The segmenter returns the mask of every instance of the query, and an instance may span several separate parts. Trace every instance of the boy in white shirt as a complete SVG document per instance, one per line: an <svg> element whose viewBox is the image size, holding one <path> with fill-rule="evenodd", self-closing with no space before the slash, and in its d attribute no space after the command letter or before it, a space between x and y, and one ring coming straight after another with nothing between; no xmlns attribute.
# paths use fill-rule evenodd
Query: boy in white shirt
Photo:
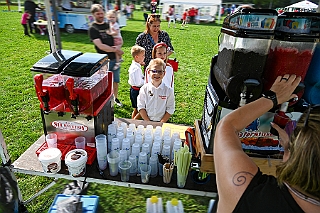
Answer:
<svg viewBox="0 0 320 213"><path fill-rule="evenodd" d="M144 65L145 53L145 49L138 45L136 45L131 48L131 54L133 58L133 59L128 71L129 73L129 78L128 82L131 86L130 91L130 99L132 104L133 110L132 115L132 119L137 119L141 118L141 117L137 109L137 97L139 93L140 88L144 85L144 76L142 72L141 65Z"/></svg>
<svg viewBox="0 0 320 213"><path fill-rule="evenodd" d="M151 78L151 82L148 83L141 87L140 91L138 96L137 103L138 110L143 120L150 121L154 121L167 122L172 114L174 113L175 109L175 99L173 89L167 86L162 80L165 74L165 69L166 65L164 61L159 58L151 60L146 70L148 74Z"/></svg>

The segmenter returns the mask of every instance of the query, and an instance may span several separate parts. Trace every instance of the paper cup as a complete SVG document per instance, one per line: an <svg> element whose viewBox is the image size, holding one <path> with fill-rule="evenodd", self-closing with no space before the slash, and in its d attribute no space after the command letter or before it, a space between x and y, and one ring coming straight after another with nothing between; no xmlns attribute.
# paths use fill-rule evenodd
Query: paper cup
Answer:
<svg viewBox="0 0 320 213"><path fill-rule="evenodd" d="M42 165L43 169L45 173L56 173L60 171L61 167L61 158L62 154L60 150L56 148L48 148L40 153L38 158Z"/></svg>
<svg viewBox="0 0 320 213"><path fill-rule="evenodd" d="M67 165L69 172L69 174L73 177L80 177L84 175L86 171L87 153L85 150L81 149L75 149L68 152L65 157L65 164Z"/></svg>
<svg viewBox="0 0 320 213"><path fill-rule="evenodd" d="M47 134L46 137L46 141L49 148L57 148L57 135L53 133L49 133L51 134Z"/></svg>

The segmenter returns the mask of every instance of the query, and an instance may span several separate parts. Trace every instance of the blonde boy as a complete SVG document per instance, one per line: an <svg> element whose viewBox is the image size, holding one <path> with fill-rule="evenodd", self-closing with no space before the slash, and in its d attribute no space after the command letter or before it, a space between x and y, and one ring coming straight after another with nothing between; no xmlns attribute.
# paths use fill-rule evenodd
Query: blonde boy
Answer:
<svg viewBox="0 0 320 213"><path fill-rule="evenodd" d="M173 89L168 87L162 80L165 74L165 69L166 65L164 61L159 58L151 60L146 70L151 78L151 82L148 83L141 87L140 91L138 96L137 103L138 110L143 120L150 121L154 121L167 122L172 114L174 113L175 109L175 101Z"/></svg>
<svg viewBox="0 0 320 213"><path fill-rule="evenodd" d="M141 118L139 113L137 109L137 96L139 95L139 91L142 86L143 86L144 82L144 76L142 72L141 65L144 65L145 53L145 49L140 46L136 45L131 48L131 54L133 58L133 59L128 71L129 73L129 78L128 82L131 86L130 91L130 98L132 105L133 109L132 116L133 119L137 119Z"/></svg>

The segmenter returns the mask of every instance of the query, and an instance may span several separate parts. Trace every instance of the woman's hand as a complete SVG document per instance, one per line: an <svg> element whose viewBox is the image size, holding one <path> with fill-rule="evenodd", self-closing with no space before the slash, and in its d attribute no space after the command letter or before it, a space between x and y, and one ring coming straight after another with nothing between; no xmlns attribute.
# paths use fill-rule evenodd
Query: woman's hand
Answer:
<svg viewBox="0 0 320 213"><path fill-rule="evenodd" d="M275 129L276 129L279 135L279 140L280 144L284 149L284 153L283 160L284 162L287 161L290 155L290 152L289 147L290 149L289 142L289 136L285 130L281 128L276 124L272 122L271 121L271 126Z"/></svg>
<svg viewBox="0 0 320 213"><path fill-rule="evenodd" d="M297 95L293 93L296 88L300 82L301 81L301 77L299 76L286 74L283 76L278 76L274 83L270 89L271 90L276 93L278 104L281 104L293 98L297 98Z"/></svg>

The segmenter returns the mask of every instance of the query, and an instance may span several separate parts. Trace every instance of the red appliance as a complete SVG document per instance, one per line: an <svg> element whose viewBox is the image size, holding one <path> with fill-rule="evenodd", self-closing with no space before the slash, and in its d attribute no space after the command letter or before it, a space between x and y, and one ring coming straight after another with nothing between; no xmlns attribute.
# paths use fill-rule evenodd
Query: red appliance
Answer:
<svg viewBox="0 0 320 213"><path fill-rule="evenodd" d="M58 135L58 144L74 145L74 139L79 136L85 136L87 145L94 147L95 143L94 137L98 134L107 134L107 126L114 120L113 101L113 90L112 83L113 76L112 72L108 72L108 57L106 54L90 53L83 53L64 50L60 50L59 54L53 53L45 57L36 63L31 69L34 73L35 87L40 104L41 113L43 124L45 134L54 133ZM47 66L39 66L44 60ZM53 72L50 68L55 66L57 67ZM72 52L73 56L69 57Z"/></svg>

